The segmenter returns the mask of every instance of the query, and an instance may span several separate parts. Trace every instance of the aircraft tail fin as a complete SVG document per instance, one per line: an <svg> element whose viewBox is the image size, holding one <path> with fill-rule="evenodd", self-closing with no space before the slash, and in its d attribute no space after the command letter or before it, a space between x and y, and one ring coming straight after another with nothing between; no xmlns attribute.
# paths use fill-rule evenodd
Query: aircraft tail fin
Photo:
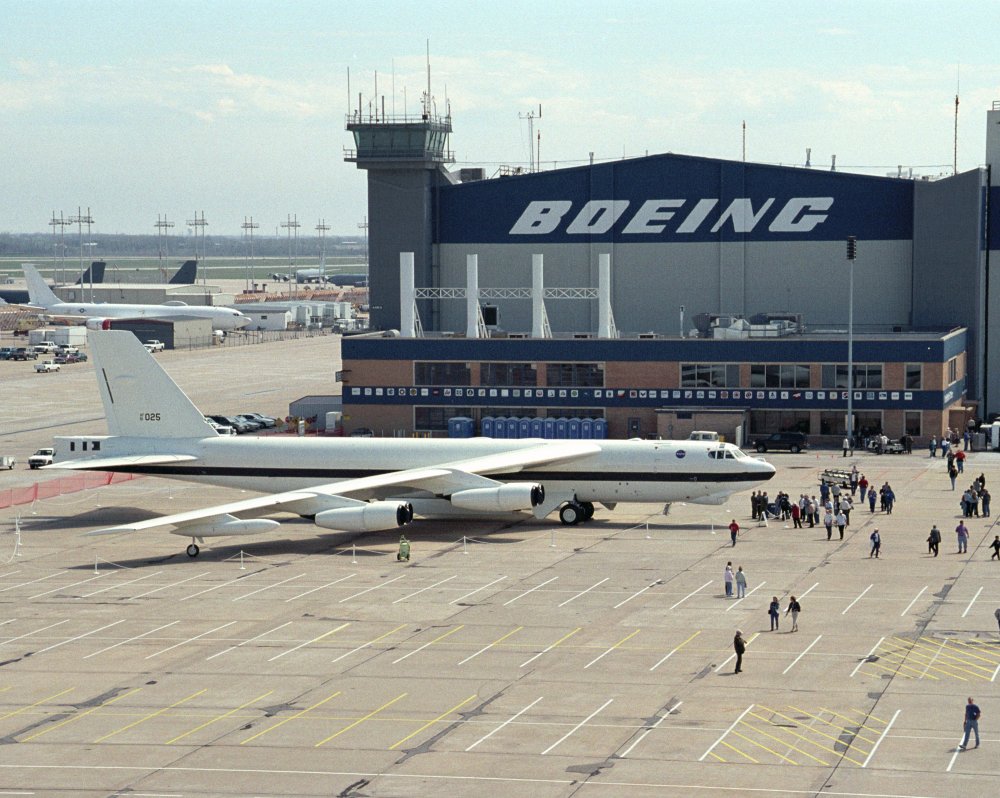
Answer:
<svg viewBox="0 0 1000 798"><path fill-rule="evenodd" d="M33 305L48 308L60 303L61 301L51 289L33 264L24 263L22 267L27 283L30 301Z"/></svg>
<svg viewBox="0 0 1000 798"><path fill-rule="evenodd" d="M83 285L103 283L105 274L106 266L106 261L93 261L91 264L75 283L77 285Z"/></svg>
<svg viewBox="0 0 1000 798"><path fill-rule="evenodd" d="M199 438L210 437L216 434L197 407L161 367L131 331L88 329L88 343L92 353L110 435L118 436L154 438Z"/></svg>
<svg viewBox="0 0 1000 798"><path fill-rule="evenodd" d="M191 285L197 283L197 260L186 260L171 278L168 284L178 284Z"/></svg>

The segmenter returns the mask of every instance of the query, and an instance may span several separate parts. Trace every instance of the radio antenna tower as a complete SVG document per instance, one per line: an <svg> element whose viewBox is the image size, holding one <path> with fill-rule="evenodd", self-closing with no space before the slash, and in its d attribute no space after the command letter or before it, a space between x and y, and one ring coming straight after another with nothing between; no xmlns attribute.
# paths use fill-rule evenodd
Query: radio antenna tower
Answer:
<svg viewBox="0 0 1000 798"><path fill-rule="evenodd" d="M319 237L320 274L320 276L325 278L325 235L329 228L324 219L320 219L315 228Z"/></svg>
<svg viewBox="0 0 1000 798"><path fill-rule="evenodd" d="M78 225L79 241L79 260L81 277L84 271L83 261L84 263L83 252L84 247L82 227L85 222L88 228L88 240L91 236L91 226L94 221L91 215L89 205L86 215L83 214L80 206L78 206L78 213L69 219L69 223ZM93 271L91 268L90 273L90 301L93 302Z"/></svg>
<svg viewBox="0 0 1000 798"><path fill-rule="evenodd" d="M528 121L529 133L529 171L533 173L536 171L535 148L534 123L535 118L541 118L542 114L542 109L541 104L539 104L537 116L533 110L527 113L523 113L519 114L519 119L525 119ZM540 132L539 134L538 144L539 150L540 157Z"/></svg>
<svg viewBox="0 0 1000 798"><path fill-rule="evenodd" d="M244 231L244 237L249 241L249 260L246 259L247 248L245 248L245 271L246 287L249 291L251 280L251 276L253 273L254 251L253 238L253 230L259 228L259 223L254 223L252 215L248 218L246 217L240 228Z"/></svg>
<svg viewBox="0 0 1000 798"><path fill-rule="evenodd" d="M957 174L957 156L958 134L959 110L960 69L957 76L954 115L954 131L953 154L953 174Z"/></svg>
<svg viewBox="0 0 1000 798"><path fill-rule="evenodd" d="M356 224L358 228L363 231L364 241L364 258L366 267L367 269L369 265L368 258L369 260L368 249L368 231L369 225L367 220L367 216L364 216L363 221Z"/></svg>
<svg viewBox="0 0 1000 798"><path fill-rule="evenodd" d="M174 227L174 223L167 220L166 215L158 215L157 221L154 226L157 231L158 250L159 266L162 278L166 279L166 274L162 262L167 252L167 246L168 242L167 235L167 230Z"/></svg>
<svg viewBox="0 0 1000 798"><path fill-rule="evenodd" d="M52 217L49 223L53 230L54 265L58 261L58 281L61 285L64 279L63 275L65 264L65 246L64 239L65 227L73 223L69 220L65 219L62 210L57 218L53 209ZM56 227L59 227L58 236L58 243L56 243Z"/></svg>
<svg viewBox="0 0 1000 798"><path fill-rule="evenodd" d="M295 251L297 249L297 233L298 229L301 225L297 222L297 214L293 215L287 215L287 221L280 224L280 227L286 228L288 239L288 248L289 270L293 286L293 291L297 291L297 276L295 272ZM295 250L293 248L293 231L294 235Z"/></svg>

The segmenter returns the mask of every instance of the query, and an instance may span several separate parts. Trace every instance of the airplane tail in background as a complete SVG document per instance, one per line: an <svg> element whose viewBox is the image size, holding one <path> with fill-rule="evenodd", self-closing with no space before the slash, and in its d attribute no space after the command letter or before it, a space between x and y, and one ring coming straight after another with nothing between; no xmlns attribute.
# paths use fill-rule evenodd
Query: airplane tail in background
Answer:
<svg viewBox="0 0 1000 798"><path fill-rule="evenodd" d="M88 329L88 337L110 434L117 436L159 438L210 438L216 434L203 415L180 388L160 366L131 331Z"/></svg>
<svg viewBox="0 0 1000 798"><path fill-rule="evenodd" d="M75 283L77 285L86 285L103 283L106 269L106 261L93 261L88 268Z"/></svg>
<svg viewBox="0 0 1000 798"><path fill-rule="evenodd" d="M30 302L34 305L44 308L49 308L62 302L49 287L34 265L25 263L22 267L27 283Z"/></svg>
<svg viewBox="0 0 1000 798"><path fill-rule="evenodd" d="M169 284L177 284L192 285L197 282L197 260L187 260L181 266L175 274L169 279Z"/></svg>

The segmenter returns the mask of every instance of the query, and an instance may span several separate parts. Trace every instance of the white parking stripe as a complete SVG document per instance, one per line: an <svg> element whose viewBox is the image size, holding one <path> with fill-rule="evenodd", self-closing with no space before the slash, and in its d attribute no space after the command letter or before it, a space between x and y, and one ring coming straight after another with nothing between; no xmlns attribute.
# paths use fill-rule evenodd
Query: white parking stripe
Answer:
<svg viewBox="0 0 1000 798"><path fill-rule="evenodd" d="M541 696L534 701L522 709L510 718L466 748L464 752L468 752L495 734L514 721L523 714L529 710L542 700Z"/></svg>
<svg viewBox="0 0 1000 798"><path fill-rule="evenodd" d="M265 636L281 629L291 624L293 622L289 621L275 628L260 634L254 637L237 644L215 654L206 657L206 662L238 648L244 645L255 641Z"/></svg>
<svg viewBox="0 0 1000 798"><path fill-rule="evenodd" d="M873 757L880 745L887 735L890 729L900 714L901 710L897 710L887 725L864 761L861 766L862 768L866 767Z"/></svg>
<svg viewBox="0 0 1000 798"><path fill-rule="evenodd" d="M130 600L135 600L161 591L190 581L207 575L211 572L203 572L194 576L181 580L177 582L162 586L130 598Z"/></svg>
<svg viewBox="0 0 1000 798"><path fill-rule="evenodd" d="M156 632L180 622L179 620L175 620L144 633L119 642L93 653L86 655L81 659L86 659L100 654L113 649L130 642L141 639Z"/></svg>
<svg viewBox="0 0 1000 798"><path fill-rule="evenodd" d="M312 643L317 642L345 628L350 625L350 622L345 622L339 626L299 645L287 651L282 652L274 656L266 661L271 662L284 656L300 649Z"/></svg>
<svg viewBox="0 0 1000 798"><path fill-rule="evenodd" d="M842 615L846 614L873 586L871 583L863 592L842 611Z"/></svg>
<svg viewBox="0 0 1000 798"><path fill-rule="evenodd" d="M199 635L193 637L147 656L145 659L149 659L177 648L187 643L192 642L208 635L214 632L237 623L236 621L231 621L231 622L224 624Z"/></svg>
<svg viewBox="0 0 1000 798"><path fill-rule="evenodd" d="M820 584L816 583L813 585L803 593L799 596L799 599L803 598L806 596L814 589Z"/></svg>
<svg viewBox="0 0 1000 798"><path fill-rule="evenodd" d="M380 588L404 578L406 574L403 574L392 579L374 586L366 589L340 600L338 603L343 603Z"/></svg>
<svg viewBox="0 0 1000 798"><path fill-rule="evenodd" d="M418 590L412 593L393 601L393 604L404 601L428 590L434 589L440 585L457 578L457 574L447 578L427 587Z"/></svg>
<svg viewBox="0 0 1000 798"><path fill-rule="evenodd" d="M700 587L693 591L677 602L667 609L672 610L674 609L689 598L700 592L702 590L712 584L712 582L708 581Z"/></svg>
<svg viewBox="0 0 1000 798"><path fill-rule="evenodd" d="M32 600L37 598L64 590L102 578L106 574L98 574L97 576L93 576L87 579L67 585L58 587L30 597L28 600Z"/></svg>
<svg viewBox="0 0 1000 798"><path fill-rule="evenodd" d="M853 677L863 664L866 664L885 639L883 635L867 655L859 662L848 678Z"/></svg>
<svg viewBox="0 0 1000 798"><path fill-rule="evenodd" d="M900 617L904 617L913 605L928 588L928 586L924 586L902 612L901 611Z"/></svg>
<svg viewBox="0 0 1000 798"><path fill-rule="evenodd" d="M684 702L679 701L669 709L659 719L656 723L644 730L631 746L619 755L622 758L626 758L631 752L651 731L655 729Z"/></svg>
<svg viewBox="0 0 1000 798"><path fill-rule="evenodd" d="M61 572L57 571L42 577L41 577L4 588L0 589L0 593L15 589L19 587L25 586L57 576Z"/></svg>
<svg viewBox="0 0 1000 798"><path fill-rule="evenodd" d="M501 581L508 578L507 576L502 576L495 580L452 601L448 604L456 604L465 599L483 590L484 590Z"/></svg>
<svg viewBox="0 0 1000 798"><path fill-rule="evenodd" d="M582 596L606 582L610 579L609 577L601 580L597 583L575 595L559 604L556 606L562 607L578 598Z"/></svg>
<svg viewBox="0 0 1000 798"><path fill-rule="evenodd" d="M609 699L604 704L585 719L578 724L569 732L548 748L541 752L541 755L546 755L571 736L588 722L612 703L614 699Z"/></svg>
<svg viewBox="0 0 1000 798"><path fill-rule="evenodd" d="M306 576L307 574L303 573L264 587L258 589L232 599L233 602L241 600L259 593Z"/></svg>
<svg viewBox="0 0 1000 798"><path fill-rule="evenodd" d="M353 573L349 575L309 590L285 600L286 603L296 600L305 596L336 584L356 576L357 575Z"/></svg>
<svg viewBox="0 0 1000 798"><path fill-rule="evenodd" d="M975 602L978 598L984 587L981 586L972 599L963 613L961 617L966 617Z"/></svg>
<svg viewBox="0 0 1000 798"><path fill-rule="evenodd" d="M54 623L40 629L0 642L0 646L22 639L62 624L68 622L68 618Z"/></svg>
<svg viewBox="0 0 1000 798"><path fill-rule="evenodd" d="M126 621L122 619L86 633L62 641L42 649L34 653L39 654L54 649L64 644L75 641L117 625Z"/></svg>
<svg viewBox="0 0 1000 798"><path fill-rule="evenodd" d="M560 577L556 576L548 580L509 600L510 601L505 602L503 606L507 606L548 584L558 579Z"/></svg>
<svg viewBox="0 0 1000 798"><path fill-rule="evenodd" d="M78 600L91 597L108 591L150 578L163 572L159 571L152 574L148 574L144 576L118 584L112 585L91 593L76 597Z"/></svg>
<svg viewBox="0 0 1000 798"><path fill-rule="evenodd" d="M661 580L658 579L636 592L614 606L613 609L617 609L637 597L641 595L653 587L661 584Z"/></svg>
<svg viewBox="0 0 1000 798"><path fill-rule="evenodd" d="M180 601L185 601L214 591L235 583L253 578L263 572L259 571L235 578L198 592L181 598Z"/></svg>
<svg viewBox="0 0 1000 798"><path fill-rule="evenodd" d="M783 675L787 673L812 647L821 639L822 635L818 635L814 640L801 654L797 657L793 661L782 673Z"/></svg>
<svg viewBox="0 0 1000 798"><path fill-rule="evenodd" d="M763 581L755 587L744 595L744 597L740 598L733 602L726 608L725 612L729 611L735 607L751 595L757 590L767 584L766 581Z"/></svg>
<svg viewBox="0 0 1000 798"><path fill-rule="evenodd" d="M736 727L746 714L747 714L754 708L755 704L751 704L743 712L703 754L698 760L699 762L703 761L716 746Z"/></svg>

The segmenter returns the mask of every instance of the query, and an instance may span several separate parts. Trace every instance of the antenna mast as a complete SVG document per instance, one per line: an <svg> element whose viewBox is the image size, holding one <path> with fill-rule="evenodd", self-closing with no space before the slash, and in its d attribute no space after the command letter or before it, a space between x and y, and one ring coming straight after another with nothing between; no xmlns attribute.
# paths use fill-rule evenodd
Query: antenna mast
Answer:
<svg viewBox="0 0 1000 798"><path fill-rule="evenodd" d="M954 117L954 130L953 153L953 174L957 174L957 153L958 131L959 103L960 72L957 77L956 86Z"/></svg>
<svg viewBox="0 0 1000 798"><path fill-rule="evenodd" d="M519 114L519 119L527 119L529 127L529 172L536 172L535 146L534 118L541 118L542 114L542 108L540 103L537 113L533 109L531 112ZM539 157L540 157L540 131L538 139ZM540 166L540 159L537 164Z"/></svg>

